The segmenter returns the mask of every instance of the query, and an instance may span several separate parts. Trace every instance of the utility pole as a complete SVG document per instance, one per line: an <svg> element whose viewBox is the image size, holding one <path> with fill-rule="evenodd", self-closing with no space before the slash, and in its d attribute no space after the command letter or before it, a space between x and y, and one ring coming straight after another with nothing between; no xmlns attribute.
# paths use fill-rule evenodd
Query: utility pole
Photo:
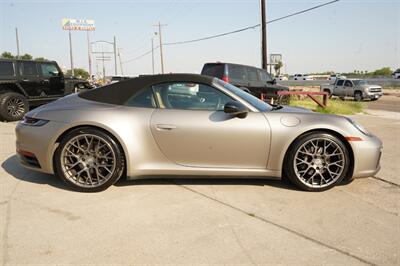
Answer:
<svg viewBox="0 0 400 266"><path fill-rule="evenodd" d="M118 50L117 48L118 54L120 65L121 76L124 76L123 69L123 67L121 57L121 53L120 52L121 48L118 48Z"/></svg>
<svg viewBox="0 0 400 266"><path fill-rule="evenodd" d="M88 53L88 58L89 74L89 80L92 80L92 69L91 52L91 46L89 36L89 31L85 31L87 32L87 37Z"/></svg>
<svg viewBox="0 0 400 266"><path fill-rule="evenodd" d="M260 5L261 25L261 44L262 68L266 70L267 70L268 63L267 40L267 34L266 15L266 0L260 0Z"/></svg>
<svg viewBox="0 0 400 266"><path fill-rule="evenodd" d="M72 44L71 34L71 30L69 30L69 35L70 51L70 55L71 71L71 75L74 76L74 70L73 59Z"/></svg>
<svg viewBox="0 0 400 266"><path fill-rule="evenodd" d="M154 61L154 41L153 43L154 39L155 38L151 38L151 46L152 62L152 72L153 76L155 73L155 71L154 66L155 68Z"/></svg>
<svg viewBox="0 0 400 266"><path fill-rule="evenodd" d="M160 48L160 52L161 68L162 74L164 74L164 68L163 51L162 38L162 34L161 27L163 26L167 26L167 24L161 24L159 21L158 24L153 26L159 27L158 28L159 42Z"/></svg>
<svg viewBox="0 0 400 266"><path fill-rule="evenodd" d="M16 38L17 52L17 59L19 59L20 55L19 40L18 32L18 28L15 28Z"/></svg>
<svg viewBox="0 0 400 266"><path fill-rule="evenodd" d="M114 35L114 40L113 44L114 50L114 64L115 76L117 76L117 53L116 38Z"/></svg>
<svg viewBox="0 0 400 266"><path fill-rule="evenodd" d="M105 63L104 63L106 58L104 56L104 48L102 44L102 56L101 60L102 60L103 76L103 84L105 84L106 77L105 76Z"/></svg>

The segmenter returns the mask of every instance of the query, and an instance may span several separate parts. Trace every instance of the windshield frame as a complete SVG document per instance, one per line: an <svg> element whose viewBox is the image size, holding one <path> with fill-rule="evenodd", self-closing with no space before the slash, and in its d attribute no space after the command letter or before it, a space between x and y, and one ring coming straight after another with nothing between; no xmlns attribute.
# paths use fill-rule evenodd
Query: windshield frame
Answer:
<svg viewBox="0 0 400 266"><path fill-rule="evenodd" d="M221 87L228 92L232 94L246 103L251 106L259 112L263 112L272 111L273 107L267 103L263 101L262 101L256 97L231 84L217 78L214 78L213 83L217 88Z"/></svg>
<svg viewBox="0 0 400 266"><path fill-rule="evenodd" d="M352 80L352 82L353 82L355 86L361 85L361 86L365 85L369 85L368 81L360 79L355 79L357 80Z"/></svg>

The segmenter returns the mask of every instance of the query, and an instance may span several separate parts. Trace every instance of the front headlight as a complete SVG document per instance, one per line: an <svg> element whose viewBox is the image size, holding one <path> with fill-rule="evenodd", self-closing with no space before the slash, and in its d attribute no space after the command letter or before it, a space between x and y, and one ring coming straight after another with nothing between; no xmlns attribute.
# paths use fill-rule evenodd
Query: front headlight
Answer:
<svg viewBox="0 0 400 266"><path fill-rule="evenodd" d="M349 122L362 133L365 135L370 136L371 136L371 133L370 133L361 125L355 121L350 118L346 117Z"/></svg>
<svg viewBox="0 0 400 266"><path fill-rule="evenodd" d="M48 123L49 121L50 120L38 119L26 116L24 116L21 122L21 124L29 126L42 126Z"/></svg>

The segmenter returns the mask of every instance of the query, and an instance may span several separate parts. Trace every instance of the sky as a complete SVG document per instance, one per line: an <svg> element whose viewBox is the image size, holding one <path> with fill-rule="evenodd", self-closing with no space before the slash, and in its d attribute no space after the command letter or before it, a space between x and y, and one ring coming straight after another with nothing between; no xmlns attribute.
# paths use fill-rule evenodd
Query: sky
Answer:
<svg viewBox="0 0 400 266"><path fill-rule="evenodd" d="M96 31L88 33L91 41L103 40L112 41L116 35L117 47L120 48L122 61L128 61L150 50L153 36L155 45L160 41L154 33L157 29L153 25L160 22L168 25L162 28L163 42L171 42L189 40L230 31L260 23L259 0L160 0L136 1L120 0L112 1L92 0L14 1L0 0L0 52L9 51L16 55L15 27L19 28L20 52L57 61L64 68L70 68L68 31L62 30L61 18L91 19L95 20ZM340 72L351 72L355 70L370 71L383 67L400 68L400 0L342 0L333 4L306 13L273 23L267 25L268 53L281 54L284 63L283 72L289 74L331 71ZM199 73L206 62L229 62L257 66L261 66L260 27L244 32L191 44L168 46L164 46L165 72ZM330 0L267 0L267 20L278 18L328 1ZM88 52L86 31L72 31L73 58L75 67L88 68ZM152 72L151 54L136 60L123 63L123 74L132 76ZM112 60L105 63L106 75L114 75L114 65ZM155 73L161 72L159 50L155 50ZM93 60L93 73L102 69L102 61ZM113 47L103 44L103 49L109 51ZM98 44L91 48L98 51L102 47ZM118 61L118 74L121 74Z"/></svg>

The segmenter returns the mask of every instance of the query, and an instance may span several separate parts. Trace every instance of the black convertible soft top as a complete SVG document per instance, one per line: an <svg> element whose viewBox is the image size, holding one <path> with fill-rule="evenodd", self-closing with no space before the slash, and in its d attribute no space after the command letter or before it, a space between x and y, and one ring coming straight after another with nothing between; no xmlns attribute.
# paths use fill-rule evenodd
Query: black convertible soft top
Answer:
<svg viewBox="0 0 400 266"><path fill-rule="evenodd" d="M170 82L187 82L200 83L210 85L214 79L213 77L206 76L195 74L164 74L160 75L154 75L142 76L122 81L101 87L91 90L86 91L79 93L79 97L89 100L94 101L105 103L120 105L124 104L127 100L135 94L142 89L156 84Z"/></svg>

